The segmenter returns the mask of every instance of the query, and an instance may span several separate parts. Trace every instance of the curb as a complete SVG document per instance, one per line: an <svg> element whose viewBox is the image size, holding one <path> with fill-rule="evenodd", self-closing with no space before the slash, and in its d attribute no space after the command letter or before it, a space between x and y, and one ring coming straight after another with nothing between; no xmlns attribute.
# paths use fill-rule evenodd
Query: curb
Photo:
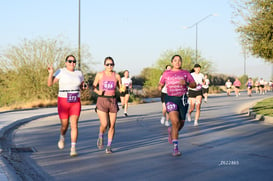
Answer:
<svg viewBox="0 0 273 181"><path fill-rule="evenodd" d="M273 126L273 117L261 115L256 113L257 112L254 112L252 107L248 109L248 113L247 113L249 117L253 119L258 121L262 121L266 124L272 124Z"/></svg>
<svg viewBox="0 0 273 181"><path fill-rule="evenodd" d="M34 121L41 118L50 116L57 115L57 113L49 113L47 114L39 115L26 118L22 119L19 119L8 125L3 127L0 131L0 139L4 139L3 138L6 132L17 127L22 125L31 121ZM1 144L0 146L0 168L1 168L3 173L2 174L3 179L9 181L9 180L14 181L19 179L16 174L16 173L13 168L9 165L8 161L2 157L1 152L3 151L2 146Z"/></svg>
<svg viewBox="0 0 273 181"><path fill-rule="evenodd" d="M268 116L260 115L255 112L254 113L253 107L256 103L265 99L266 98L261 98L263 99L259 99L246 104L240 106L240 108L238 108L238 113L241 114L247 114L248 117L257 121L261 121L264 124L268 124L273 125L273 117Z"/></svg>
<svg viewBox="0 0 273 181"><path fill-rule="evenodd" d="M58 115L58 112L54 111L53 113L39 114L41 115L32 116L25 118L22 119L18 119L11 123L5 126L0 129L0 139L3 139L5 135L6 132L10 130L20 126L26 123L37 120L41 118ZM0 180L7 181L16 181L20 178L17 177L16 173L13 168L9 165L8 161L3 158L1 154L3 151L2 145L0 143ZM82 111L94 110L94 105L91 105L89 106L84 107L86 108L82 108Z"/></svg>

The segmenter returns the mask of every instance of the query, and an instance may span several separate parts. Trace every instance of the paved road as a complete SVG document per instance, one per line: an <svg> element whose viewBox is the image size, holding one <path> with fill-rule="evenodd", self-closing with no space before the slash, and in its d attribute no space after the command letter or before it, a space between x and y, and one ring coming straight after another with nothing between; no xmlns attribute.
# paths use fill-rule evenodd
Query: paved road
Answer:
<svg viewBox="0 0 273 181"><path fill-rule="evenodd" d="M119 112L116 128L116 134L113 144L113 155L107 155L96 148L96 142L99 124L97 116L92 109L82 112L79 124L78 157L70 158L69 153L70 139L68 134L66 138L67 145L64 150L57 150L57 141L59 134L59 121L56 115L37 119L20 127L10 134L11 144L15 149L11 150L13 155L12 162L19 167L16 173L23 179L44 180L170 180L174 179L183 180L272 180L273 176L273 138L273 126L264 124L259 121L251 120L244 114L237 112L255 101L270 95L263 96L257 95L250 98L243 93L239 98L222 95L210 97L207 104L203 104L199 127L194 127L192 122L187 122L180 134L179 146L184 154L180 157L171 157L172 146L167 143L167 128L159 124L161 106L160 102L138 105L133 105L129 107L130 116L126 118L122 116L122 111Z"/></svg>

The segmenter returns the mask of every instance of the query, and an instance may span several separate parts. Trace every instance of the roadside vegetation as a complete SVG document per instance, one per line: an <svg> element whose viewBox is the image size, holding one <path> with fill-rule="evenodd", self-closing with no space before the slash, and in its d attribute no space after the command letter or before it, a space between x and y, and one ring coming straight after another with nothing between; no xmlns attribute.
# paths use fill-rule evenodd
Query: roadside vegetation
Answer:
<svg viewBox="0 0 273 181"><path fill-rule="evenodd" d="M244 54L250 54L259 58L266 62L273 63L273 26L272 22L273 16L273 5L272 0L233 0L233 8L234 8L232 21L236 27L236 31L239 35ZM256 113L267 116L273 116L273 98L269 98L264 100L257 103L253 108Z"/></svg>
<svg viewBox="0 0 273 181"><path fill-rule="evenodd" d="M260 115L269 116L273 117L273 97L266 99L256 103L257 104L253 107L253 111Z"/></svg>
<svg viewBox="0 0 273 181"><path fill-rule="evenodd" d="M15 46L11 46L1 52L3 52L0 56L0 84L1 88L0 101L0 111L9 110L34 108L41 107L56 106L57 102L58 84L56 84L52 87L48 87L46 82L48 77L47 66L52 64L55 70L64 67L64 62L63 61L68 54L72 54L77 55L77 48L71 47L68 43L58 39L45 39L39 38L34 40L23 40L21 44ZM160 92L157 87L160 77L164 70L166 65L169 65L171 57L175 54L180 54L183 58L183 69L190 71L194 65L195 55L195 50L188 48L179 48L176 50L168 50L164 52L152 67L143 68L139 76L132 76L133 86L133 92L130 97L130 102L137 103L142 103L144 98L152 98L160 96ZM207 74L211 82L210 87L210 93L216 93L223 92L221 86L223 86L228 78L234 81L235 77L219 74L211 74L213 65L199 54L199 63L202 67L202 73ZM95 64L90 57L91 55L86 47L83 46L81 56L81 69L84 74L85 79L91 88L96 72L91 72L92 67L90 66ZM97 96L89 90L86 90L81 93L81 99L83 104L92 104L96 102ZM239 78L244 82L247 80L247 76L243 76ZM117 72L122 76L123 76L123 72ZM116 95L120 95L118 91Z"/></svg>
<svg viewBox="0 0 273 181"><path fill-rule="evenodd" d="M63 67L65 57L70 54L77 55L77 48L72 46L67 42L59 37L55 39L39 38L32 40L24 40L19 44L6 47L4 50L0 50L0 85L1 89L0 96L0 111L14 109L22 109L40 107L55 106L58 90L57 84L52 87L48 87L46 82L48 77L47 66L52 64L55 70ZM236 26L236 30L240 36L241 43L245 54L249 53L262 59L267 62L273 62L273 35L272 30L273 8L272 0L234 0L234 16L232 20ZM217 74L213 74L213 69L214 65L199 52L195 56L195 50L188 48L180 48L173 50L167 50L163 52L153 66L143 68L140 75L132 77L133 85L134 90L130 97L130 102L141 103L144 98L160 97L160 93L157 88L160 77L164 70L166 65L170 65L170 60L173 55L178 54L183 57L183 69L190 71L195 63L195 57L198 56L198 62L202 67L201 72L208 75L210 82L210 93L219 93L225 91L225 82L229 79L234 83L235 77L231 75ZM81 69L87 82L91 88L96 72L92 72L92 65L97 63L92 61L92 57L88 47L83 45L81 49ZM89 90L86 90L81 93L81 99L83 104L92 104L96 102L97 96ZM257 104L255 109L263 114L272 114L270 102L266 100L265 102ZM247 74L238 77L242 84L241 88L246 89L245 84L248 78ZM252 77L254 82L258 78ZM122 75L123 72L118 72Z"/></svg>

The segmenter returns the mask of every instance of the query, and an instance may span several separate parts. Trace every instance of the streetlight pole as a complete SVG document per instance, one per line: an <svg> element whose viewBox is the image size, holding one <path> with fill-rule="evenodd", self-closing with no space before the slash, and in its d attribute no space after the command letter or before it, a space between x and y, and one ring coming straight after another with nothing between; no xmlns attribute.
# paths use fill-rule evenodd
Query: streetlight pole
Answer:
<svg viewBox="0 0 273 181"><path fill-rule="evenodd" d="M79 7L78 11L79 15L78 13L78 69L81 70L81 55L80 40L80 0L79 0L78 7L79 5L78 9Z"/></svg>
<svg viewBox="0 0 273 181"><path fill-rule="evenodd" d="M211 16L218 16L215 14L210 14L206 16L198 21L192 25L187 27L183 27L186 29L189 29L195 26L196 28L196 52L195 55L196 53L196 58L195 63L199 62L198 61L198 24L205 20Z"/></svg>
<svg viewBox="0 0 273 181"><path fill-rule="evenodd" d="M244 48L244 75L246 75L246 50Z"/></svg>

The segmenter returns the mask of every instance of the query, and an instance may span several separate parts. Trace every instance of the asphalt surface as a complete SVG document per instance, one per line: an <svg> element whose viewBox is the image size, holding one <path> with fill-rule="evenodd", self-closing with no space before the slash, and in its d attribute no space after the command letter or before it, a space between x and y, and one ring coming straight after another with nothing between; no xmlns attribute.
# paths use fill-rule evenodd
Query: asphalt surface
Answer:
<svg viewBox="0 0 273 181"><path fill-rule="evenodd" d="M179 180L272 180L273 176L273 138L273 125L265 124L261 121L253 120L246 116L247 108L257 101L273 95L272 93L265 95L255 95L249 98L242 92L240 97L220 95L209 97L208 103L202 103L201 116L198 127L194 127L193 122L187 122L180 133L179 146L182 151L182 157L175 157L171 156L172 147L167 140L167 128L160 124L161 111L161 103L157 102L138 105L129 105L128 117L124 117L121 109L118 114L115 137L112 145L114 153L110 155L105 154L105 150L98 150L96 146L99 124L98 118L92 106L85 106L80 118L79 125L79 136L77 146L78 156L73 158L69 157L70 145L70 139L69 130L66 139L66 145L64 150L58 150L57 145L60 124L56 112L56 108L32 110L28 112L12 112L0 114L0 119L15 119L19 120L8 129L4 127L5 130L1 137L2 147L1 158L2 172L0 172L0 180L10 180L170 180L174 179Z"/></svg>

